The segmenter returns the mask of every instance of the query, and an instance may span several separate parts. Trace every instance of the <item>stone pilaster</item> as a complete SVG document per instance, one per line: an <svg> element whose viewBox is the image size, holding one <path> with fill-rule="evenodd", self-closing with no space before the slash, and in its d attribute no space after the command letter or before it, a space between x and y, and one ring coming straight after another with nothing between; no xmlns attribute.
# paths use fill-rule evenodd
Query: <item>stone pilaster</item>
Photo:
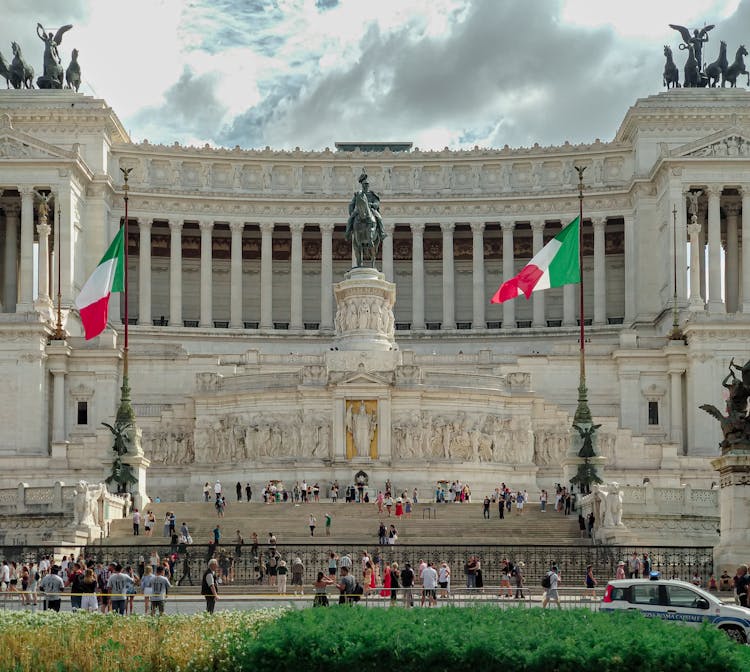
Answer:
<svg viewBox="0 0 750 672"><path fill-rule="evenodd" d="M442 329L455 329L455 283L454 262L453 233L455 226L452 222L441 223L442 236L443 258L442 262L443 298L443 314Z"/></svg>
<svg viewBox="0 0 750 672"><path fill-rule="evenodd" d="M244 327L242 310L243 304L243 270L242 247L242 236L244 228L244 222L238 221L230 222L231 238L230 285L230 328L242 328Z"/></svg>

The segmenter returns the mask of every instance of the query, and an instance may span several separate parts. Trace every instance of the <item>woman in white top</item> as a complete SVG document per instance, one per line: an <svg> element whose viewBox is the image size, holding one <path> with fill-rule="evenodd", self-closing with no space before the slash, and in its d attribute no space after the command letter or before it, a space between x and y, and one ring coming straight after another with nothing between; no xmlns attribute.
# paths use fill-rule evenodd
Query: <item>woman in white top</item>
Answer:
<svg viewBox="0 0 750 672"><path fill-rule="evenodd" d="M441 589L441 597L448 597L450 589L450 577L451 573L448 565L446 562L442 562L439 569L438 576L438 584Z"/></svg>

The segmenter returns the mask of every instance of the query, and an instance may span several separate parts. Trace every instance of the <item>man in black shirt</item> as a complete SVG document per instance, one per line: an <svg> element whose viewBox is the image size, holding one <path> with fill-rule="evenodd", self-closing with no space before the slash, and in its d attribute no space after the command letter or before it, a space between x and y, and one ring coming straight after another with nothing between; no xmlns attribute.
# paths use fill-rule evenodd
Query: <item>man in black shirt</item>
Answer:
<svg viewBox="0 0 750 672"><path fill-rule="evenodd" d="M407 562L400 575L401 581L401 585L403 589L404 605L406 607L413 607L413 596L414 574L410 564Z"/></svg>
<svg viewBox="0 0 750 672"><path fill-rule="evenodd" d="M735 590L739 599L739 602L742 607L748 607L748 586L750 583L750 574L748 574L748 566L743 564L739 566L737 572L735 580Z"/></svg>

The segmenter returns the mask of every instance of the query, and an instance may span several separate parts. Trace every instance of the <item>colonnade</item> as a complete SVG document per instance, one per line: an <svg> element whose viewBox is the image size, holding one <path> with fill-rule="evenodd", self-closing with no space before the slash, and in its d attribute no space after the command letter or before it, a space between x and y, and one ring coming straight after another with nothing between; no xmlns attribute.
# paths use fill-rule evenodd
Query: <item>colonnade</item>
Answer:
<svg viewBox="0 0 750 672"><path fill-rule="evenodd" d="M490 288L485 287L485 221L469 221L472 234L472 329L483 329L487 327L486 312ZM411 272L412 292L410 329L426 330L424 235L427 222L411 222L412 248ZM274 287L272 245L275 222L267 220L258 222L261 237L259 329L274 329L273 300ZM454 245L455 222L442 222L440 226L442 237L442 330L457 329ZM231 234L230 257L230 297L229 328L242 328L247 325L243 310L243 273L242 238L246 223L235 220L228 223ZM198 221L200 232L200 327L211 327L217 325L212 305L213 287L212 239L215 223L212 219ZM304 330L303 313L302 242L306 224L302 222L287 223L291 237L289 330ZM183 326L182 235L185 220L170 220L169 326ZM332 283L333 279L333 235L335 222L313 223L320 231L321 241L320 305L319 329L333 329ZM138 269L138 320L149 325L152 319L151 219L139 217L138 222L140 254ZM592 322L596 324L607 324L605 235L606 217L597 217L592 220L594 235L594 300ZM503 219L500 223L503 244L502 279L512 277L517 270L514 249L515 221ZM387 236L382 247L382 269L387 280L394 281L393 245L395 224L391 222L384 225ZM571 285L563 293L563 326L574 326L577 322L577 293ZM546 319L544 292L533 296L533 327L559 326ZM531 222L534 254L543 246L546 220L536 219ZM508 301L502 307L502 328L513 329L517 327L514 302Z"/></svg>
<svg viewBox="0 0 750 672"><path fill-rule="evenodd" d="M2 205L5 215L5 244L2 257L3 267L3 280L2 311L7 312L20 312L33 309L33 299L34 271L33 267L34 221L34 188L27 186L16 188L21 198L6 195ZM49 299L48 265L44 266L43 274L40 262L39 287L39 296L44 292ZM38 230L40 250L49 250L48 242L49 228ZM0 197L4 191L0 189Z"/></svg>
<svg viewBox="0 0 750 672"><path fill-rule="evenodd" d="M706 311L713 314L741 312L750 314L750 244L740 244L740 233L742 242L750 241L750 185L733 189L739 192L739 196L722 196L725 189L722 185L701 185L684 189L683 196L699 188L702 200L697 208L686 203L679 213L678 228L684 221L689 235L690 251L690 285L688 307L693 312ZM722 245L721 216L722 208L725 214L725 228L724 245ZM722 279L722 249L724 249L724 276ZM708 259L705 253L706 241L708 245Z"/></svg>

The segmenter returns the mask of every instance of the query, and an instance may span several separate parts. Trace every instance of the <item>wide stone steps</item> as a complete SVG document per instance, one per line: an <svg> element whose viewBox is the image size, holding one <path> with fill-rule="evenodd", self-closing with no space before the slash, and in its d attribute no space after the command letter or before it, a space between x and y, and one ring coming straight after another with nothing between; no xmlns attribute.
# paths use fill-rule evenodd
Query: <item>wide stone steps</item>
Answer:
<svg viewBox="0 0 750 672"><path fill-rule="evenodd" d="M290 503L271 504L239 502L229 502L223 519L217 517L213 503L193 502L164 502L150 505L157 521L152 537L143 536L143 523L138 543L163 545L167 541L163 535L163 523L166 511L175 511L177 518L177 532L183 520L187 524L195 544L204 544L213 539L212 531L217 523L221 526L223 543L231 544L238 528L246 542L250 544L252 532L257 532L261 545L267 541L269 532L274 532L279 544L298 543L325 543L325 512L333 515L331 542L372 544L376 540L380 520L397 527L399 544L450 544L473 543L496 544L571 544L580 542L577 516L565 516L549 510L545 513L540 512L538 505L528 506L520 516L514 510L503 519L498 518L496 505L491 508L492 518L483 520L481 503L453 504L419 504L413 507L411 518L380 515L375 504L354 504L325 502L295 505ZM110 536L103 543L124 544L133 543L132 522L129 518L111 522ZM317 520L314 539L309 535L308 518L311 512Z"/></svg>

